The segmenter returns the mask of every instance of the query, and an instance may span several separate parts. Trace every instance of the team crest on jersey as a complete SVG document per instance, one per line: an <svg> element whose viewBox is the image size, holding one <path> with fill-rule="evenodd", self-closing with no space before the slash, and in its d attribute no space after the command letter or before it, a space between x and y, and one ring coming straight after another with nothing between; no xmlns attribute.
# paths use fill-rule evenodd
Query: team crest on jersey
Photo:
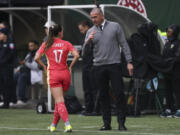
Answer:
<svg viewBox="0 0 180 135"><path fill-rule="evenodd" d="M9 44L10 49L14 49L14 44L12 43Z"/></svg>

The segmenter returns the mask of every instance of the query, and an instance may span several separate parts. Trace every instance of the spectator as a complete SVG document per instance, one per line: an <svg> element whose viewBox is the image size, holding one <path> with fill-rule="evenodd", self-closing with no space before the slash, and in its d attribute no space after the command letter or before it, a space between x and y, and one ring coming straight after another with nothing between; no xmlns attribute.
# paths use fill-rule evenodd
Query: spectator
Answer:
<svg viewBox="0 0 180 135"><path fill-rule="evenodd" d="M83 21L79 23L78 26L79 30L81 34L85 35L87 31L88 31L90 27L90 23L87 21Z"/></svg>
<svg viewBox="0 0 180 135"><path fill-rule="evenodd" d="M82 67L82 76L83 86L85 101L85 111L82 112L82 114L87 115L93 115L91 114L93 111L95 106L95 102L96 92L97 90L94 83L95 77L94 78L93 65L93 48L89 48L90 50L88 54L85 54L81 57L83 58ZM78 27L81 34L85 35L88 30L90 27L90 23L87 21L83 21L78 24Z"/></svg>
<svg viewBox="0 0 180 135"><path fill-rule="evenodd" d="M38 42L33 40L31 41L29 41L28 46L29 52L26 56L24 60L20 62L21 65L19 67L16 71L15 75L15 79L17 84L17 99L18 97L17 105L23 105L26 100L26 95L25 97L26 92L25 92L28 85L34 84L37 83L42 84L42 72L39 68L37 63L34 61L34 57L36 52L38 48Z"/></svg>
<svg viewBox="0 0 180 135"><path fill-rule="evenodd" d="M94 46L93 53L94 58L93 60L93 64L95 69L97 85L98 89L100 92L101 107L102 111L104 125L99 129L102 130L111 130L111 115L110 98L108 90L109 90L109 80L111 83L112 87L116 101L117 114L118 116L119 130L126 130L125 124L126 114L125 115L126 109L126 104L125 97L123 89L123 83L121 69L120 50L120 46L121 46L127 62L127 67L130 75L132 75L133 70L132 59L129 47L126 41L123 30L119 24L117 23L108 21L104 19L103 11L99 8L94 8L91 12L90 14L92 21L94 25L93 27L89 29L86 35L85 42L83 49L83 54L85 54L89 51L86 48L90 45Z"/></svg>
<svg viewBox="0 0 180 135"><path fill-rule="evenodd" d="M0 108L9 108L9 104L11 100L12 95L13 75L13 65L15 54L15 47L13 42L11 41L13 40L8 39L9 32L8 28L4 28L0 29L0 84L1 82L0 86L3 92L3 104Z"/></svg>
<svg viewBox="0 0 180 135"><path fill-rule="evenodd" d="M167 37L168 39L165 45L163 52L163 58L166 59L170 59L170 58L174 60L174 66L172 70L165 74L164 74L166 89L165 88L166 106L165 111L159 116L164 117L171 117L173 116L177 118L180 118L180 80L180 42L178 39L178 36L180 31L180 27L174 24L172 25L170 25L167 30ZM175 110L174 106L176 100L177 106ZM176 110L176 112L174 115L173 111L174 111ZM175 94L175 99L174 97Z"/></svg>

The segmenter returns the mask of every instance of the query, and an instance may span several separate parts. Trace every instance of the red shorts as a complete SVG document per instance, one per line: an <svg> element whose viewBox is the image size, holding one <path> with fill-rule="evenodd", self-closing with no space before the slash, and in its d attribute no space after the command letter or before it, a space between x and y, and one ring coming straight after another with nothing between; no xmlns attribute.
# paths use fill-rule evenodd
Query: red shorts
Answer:
<svg viewBox="0 0 180 135"><path fill-rule="evenodd" d="M61 71L55 70L49 70L48 74L48 78L46 79L48 79L48 83L50 87L50 88L61 87L63 88L63 91L67 91L70 85L71 81L70 73L69 70L59 70Z"/></svg>

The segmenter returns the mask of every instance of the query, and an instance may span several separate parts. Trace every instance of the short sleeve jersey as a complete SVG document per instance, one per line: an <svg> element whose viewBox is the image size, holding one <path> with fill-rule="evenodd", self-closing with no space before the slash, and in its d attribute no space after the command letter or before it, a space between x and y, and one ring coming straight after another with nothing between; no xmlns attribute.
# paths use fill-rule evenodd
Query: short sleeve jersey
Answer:
<svg viewBox="0 0 180 135"><path fill-rule="evenodd" d="M70 42L62 40L58 38L54 38L54 42L52 46L46 50L45 49L45 42L43 43L42 44L38 51L38 53L42 55L43 54L45 54L47 58L48 64L48 69L51 70L64 70L68 68L67 65L67 59L69 52L75 51L74 50L75 48L73 46Z"/></svg>

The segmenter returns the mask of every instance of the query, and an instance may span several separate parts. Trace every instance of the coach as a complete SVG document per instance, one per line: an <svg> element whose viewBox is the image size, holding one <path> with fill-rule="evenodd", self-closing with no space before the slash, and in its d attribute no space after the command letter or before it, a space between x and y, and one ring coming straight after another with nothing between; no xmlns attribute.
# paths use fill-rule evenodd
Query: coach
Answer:
<svg viewBox="0 0 180 135"><path fill-rule="evenodd" d="M126 130L125 124L126 114L125 115L126 109L126 104L125 97L123 89L123 82L122 78L121 67L120 48L122 48L122 50L125 56L127 63L127 67L130 75L134 74L133 73L132 57L127 42L125 38L124 33L121 27L118 23L108 21L104 19L103 11L99 8L95 8L91 11L90 15L94 26L89 29L86 35L83 51L82 53L87 53L88 49L85 48L89 45L93 45L93 57L94 55L93 64L95 69L96 75L97 86L100 91L100 97L102 109L103 120L104 124L100 129L101 130L111 130L111 112L109 91L109 82L110 80L111 84L116 100L117 114L119 126L119 130L123 130L122 131Z"/></svg>

